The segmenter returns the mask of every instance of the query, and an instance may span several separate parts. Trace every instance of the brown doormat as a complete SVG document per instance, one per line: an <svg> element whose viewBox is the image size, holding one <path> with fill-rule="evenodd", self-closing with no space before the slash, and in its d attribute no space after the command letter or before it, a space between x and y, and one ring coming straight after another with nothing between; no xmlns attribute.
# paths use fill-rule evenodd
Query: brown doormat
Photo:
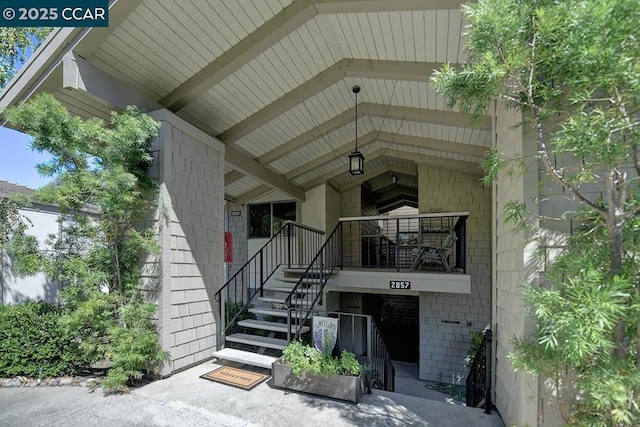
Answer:
<svg viewBox="0 0 640 427"><path fill-rule="evenodd" d="M250 390L262 382L269 378L269 376L235 368L224 366L205 374L200 377L206 379L237 387L246 390Z"/></svg>

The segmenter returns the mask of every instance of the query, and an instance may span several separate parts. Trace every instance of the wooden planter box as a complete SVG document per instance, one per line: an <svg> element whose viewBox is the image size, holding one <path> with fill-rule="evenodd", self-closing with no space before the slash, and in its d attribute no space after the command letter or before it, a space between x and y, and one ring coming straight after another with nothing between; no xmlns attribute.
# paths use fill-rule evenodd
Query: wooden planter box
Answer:
<svg viewBox="0 0 640 427"><path fill-rule="evenodd" d="M352 376L332 375L311 375L303 371L299 377L293 373L291 367L277 361L272 364L272 380L275 387L293 390L358 403L364 393L364 373L357 377Z"/></svg>

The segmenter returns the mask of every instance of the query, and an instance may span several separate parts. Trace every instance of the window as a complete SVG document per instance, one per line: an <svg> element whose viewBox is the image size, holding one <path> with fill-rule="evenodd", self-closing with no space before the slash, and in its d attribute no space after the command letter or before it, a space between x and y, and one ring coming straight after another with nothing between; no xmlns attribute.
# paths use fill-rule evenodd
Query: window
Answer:
<svg viewBox="0 0 640 427"><path fill-rule="evenodd" d="M249 205L249 238L269 238L279 230L284 225L286 221L296 221L296 202L275 202L273 203L266 203Z"/></svg>

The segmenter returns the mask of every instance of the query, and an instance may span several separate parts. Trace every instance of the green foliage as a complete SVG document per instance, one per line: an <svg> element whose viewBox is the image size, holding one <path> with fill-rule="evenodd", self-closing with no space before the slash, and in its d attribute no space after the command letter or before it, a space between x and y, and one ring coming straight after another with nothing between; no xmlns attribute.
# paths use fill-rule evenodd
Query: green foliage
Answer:
<svg viewBox="0 0 640 427"><path fill-rule="evenodd" d="M67 374L72 374L87 363L77 350L79 342L60 325L60 319L65 310L43 302L27 302L19 305L0 305L0 367L0 377L16 376L21 375L37 378L49 377Z"/></svg>
<svg viewBox="0 0 640 427"><path fill-rule="evenodd" d="M516 200L517 201L509 201L504 205L505 221L506 224L510 224L514 226L514 231L521 231L527 228L529 224L528 221L529 216L527 210L526 203L522 203Z"/></svg>
<svg viewBox="0 0 640 427"><path fill-rule="evenodd" d="M453 104L479 119L494 100L523 114L523 130L532 132L536 145L535 150L524 148L523 152L535 152L546 177L562 187L565 196L579 202L583 210L561 216L580 224L558 259L544 259L549 270L544 287L528 287L525 298L536 325L536 333L531 336L514 338L512 359L515 367L543 377L553 387L559 409L568 424L602 426L639 425L640 384L639 380L640 352L640 218L640 120L640 43L637 24L640 20L640 3L636 0L481 0L463 7L463 13L469 25L466 33L467 63L460 69L446 66L432 77L433 86ZM509 174L499 175L525 159L513 159L503 153L489 152L484 161L487 182ZM524 203L512 201L505 206L506 218L520 230L529 227ZM599 189L601 196L593 196L593 188ZM508 141L497 141L506 147Z"/></svg>
<svg viewBox="0 0 640 427"><path fill-rule="evenodd" d="M19 195L6 199L0 199L0 255L3 259L0 262L0 274L4 275L9 272L7 266L11 265L11 273L18 276L22 276L30 274L38 270L39 261L38 244L37 239L27 234L27 230L31 227L31 223L29 219L25 217L20 213L20 209L29 206L29 201L25 196Z"/></svg>
<svg viewBox="0 0 640 427"><path fill-rule="evenodd" d="M484 338L484 331L480 330L471 330L471 340L469 349L467 355L464 360L464 365L469 368L474 364L475 358Z"/></svg>
<svg viewBox="0 0 640 427"><path fill-rule="evenodd" d="M358 376L362 371L362 366L359 362L354 354L345 350L341 354L340 358L335 358L328 354L324 354L313 347L306 345L299 341L292 341L283 351L283 362L291 367L294 374L299 375L304 371L314 375L330 375L328 374L341 375Z"/></svg>
<svg viewBox="0 0 640 427"><path fill-rule="evenodd" d="M41 42L52 30L50 27L0 27L0 88L3 88L15 74L19 66L26 61L31 51L37 47Z"/></svg>
<svg viewBox="0 0 640 427"><path fill-rule="evenodd" d="M627 251L623 261L620 275L609 275L608 229L599 218L587 210L579 213L585 220L583 225L575 230L566 249L555 262L546 277L553 284L547 288L532 286L526 287L525 298L528 303L528 313L536 322L536 333L531 336L514 338L511 357L514 367L552 380L555 393L559 396L558 403L568 424L600 426L617 425L637 425L637 402L633 397L633 390L640 389L640 374L636 366L637 353L633 350L635 329L639 323L638 274L638 218L625 224L624 234ZM629 347L621 357L614 331L621 322L627 325L626 335L629 339Z"/></svg>
<svg viewBox="0 0 640 427"><path fill-rule="evenodd" d="M37 190L35 197L39 202L57 205L61 212L61 236L50 236L46 250L40 252L39 257L24 258L29 265L37 264L50 277L66 284L61 295L67 309L61 321L66 333L74 336L83 358L92 362L109 358L112 367L103 386L119 390L148 370L154 371L167 356L161 349L152 319L156 305L145 304L141 267L141 256L158 254L159 248L154 230L142 227L149 214L155 208L156 184L145 174L153 159L149 151L160 124L132 106L121 113L113 113L109 124L97 119L85 120L70 115L62 105L50 95L44 94L19 107L7 109L3 114L10 122L28 132L33 137L32 148L49 152L53 157L48 163L37 165L40 173L55 178L55 183Z"/></svg>
<svg viewBox="0 0 640 427"><path fill-rule="evenodd" d="M168 354L161 349L152 317L157 309L154 305L135 302L121 308L122 325L111 325L108 331L109 342L106 354L112 365L102 386L112 389L122 389L126 383L132 379L138 379L142 377L142 372L150 368L156 373L158 364L167 358Z"/></svg>

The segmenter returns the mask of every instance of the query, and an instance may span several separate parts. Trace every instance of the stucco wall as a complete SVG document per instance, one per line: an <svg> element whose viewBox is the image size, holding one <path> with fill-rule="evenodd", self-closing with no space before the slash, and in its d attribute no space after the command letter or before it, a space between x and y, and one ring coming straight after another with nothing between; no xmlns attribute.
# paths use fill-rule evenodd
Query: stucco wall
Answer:
<svg viewBox="0 0 640 427"><path fill-rule="evenodd" d="M420 350L419 373L421 379L448 382L466 375L464 360L469 348L471 330L484 328L491 320L491 190L483 187L478 176L422 165L418 166L419 196L419 212L424 213L437 209L452 212L469 212L467 227L467 272L471 277L471 291L470 295L420 292Z"/></svg>
<svg viewBox="0 0 640 427"><path fill-rule="evenodd" d="M7 304L15 304L25 302L30 300L57 303L59 299L59 282L46 277L42 272L31 276L23 277L16 276L11 270L11 260L0 252L0 263L4 263L0 269L0 303ZM21 209L19 213L31 222L26 234L37 238L42 250L49 235L59 235L58 212L52 208L44 207L40 209Z"/></svg>
<svg viewBox="0 0 640 427"><path fill-rule="evenodd" d="M156 146L158 162L157 169L152 168L160 182L160 204L159 209L161 254L159 263L160 277L158 324L163 348L170 353L171 358L160 374L166 375L211 357L215 349L215 337L216 333L215 314L217 307L214 297L215 292L222 284L223 268L224 150L223 145L164 109L151 115L162 123Z"/></svg>
<svg viewBox="0 0 640 427"><path fill-rule="evenodd" d="M360 234L358 228L355 226L346 225L343 230L343 259L345 267L356 266L360 266L361 260L361 249ZM362 215L361 192L361 187L359 186L342 193L342 217L358 217Z"/></svg>
<svg viewBox="0 0 640 427"><path fill-rule="evenodd" d="M342 215L341 209L342 199L341 193L337 192L332 188L326 185L326 207L327 211L326 216L326 227L327 233L331 232L337 224L339 219Z"/></svg>
<svg viewBox="0 0 640 427"><path fill-rule="evenodd" d="M327 208L326 201L326 185L321 185L310 190L305 193L305 201L300 204L301 215L300 222L306 225L326 232L326 212Z"/></svg>

